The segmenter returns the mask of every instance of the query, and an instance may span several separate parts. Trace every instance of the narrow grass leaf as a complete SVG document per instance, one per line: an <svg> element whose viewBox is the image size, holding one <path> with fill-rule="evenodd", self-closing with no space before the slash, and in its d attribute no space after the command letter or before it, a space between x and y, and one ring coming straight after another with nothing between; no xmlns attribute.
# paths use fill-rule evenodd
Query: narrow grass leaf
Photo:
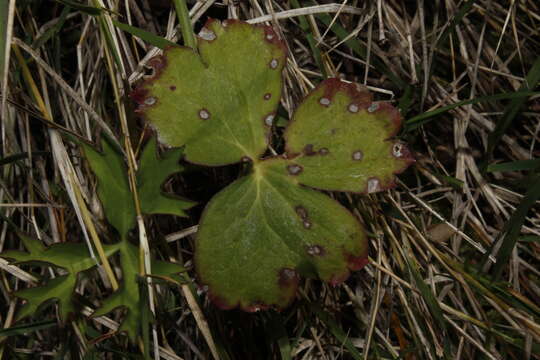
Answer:
<svg viewBox="0 0 540 360"><path fill-rule="evenodd" d="M9 1L3 1L0 5L0 79L3 79L4 72L5 70L4 66L6 62L5 61L5 57L7 49L7 42L9 11Z"/></svg>
<svg viewBox="0 0 540 360"><path fill-rule="evenodd" d="M540 159L532 159L528 160L522 160L510 162L489 165L486 172L506 172L517 171L532 170L538 168L540 165Z"/></svg>
<svg viewBox="0 0 540 360"><path fill-rule="evenodd" d="M53 327L57 325L57 320L52 320L50 321L45 321L35 322L18 326L2 329L0 331L0 337L5 337L19 335L25 335L41 330L47 329Z"/></svg>
<svg viewBox="0 0 540 360"><path fill-rule="evenodd" d="M55 0L58 2L71 7L88 15L95 16L97 16L101 14L101 13L107 9L105 9L87 5L85 5L79 2L68 0Z"/></svg>
<svg viewBox="0 0 540 360"><path fill-rule="evenodd" d="M193 30L187 7L186 0L172 0L173 4L174 4L179 22L182 35L184 41L184 45L193 49L196 49L197 43Z"/></svg>
<svg viewBox="0 0 540 360"><path fill-rule="evenodd" d="M540 92L524 91L517 91L519 92L506 93L484 96L473 99L462 101L449 105L409 118L406 122L404 131L408 132L417 128L431 121L436 116L454 109L458 107L473 104L490 101L513 99L524 99L534 95L539 95Z"/></svg>
<svg viewBox="0 0 540 360"><path fill-rule="evenodd" d="M71 8L70 6L65 6L62 10L57 22L52 26L46 30L43 34L36 39L32 45L33 49L38 49L50 39L56 36L62 28L70 12Z"/></svg>
<svg viewBox="0 0 540 360"><path fill-rule="evenodd" d="M414 263L410 264L415 260L410 259L406 263L408 267L416 285L417 285L418 289L436 322L440 330L446 333L446 323L441 309L435 296L428 285L425 282L418 271L417 265Z"/></svg>
<svg viewBox="0 0 540 360"><path fill-rule="evenodd" d="M165 49L167 47L173 46L177 46L177 44L166 39L139 28L120 22L116 20L113 20L113 24L120 29L129 33L143 40L148 43L161 49Z"/></svg>
<svg viewBox="0 0 540 360"><path fill-rule="evenodd" d="M10 164L18 161L23 160L29 157L29 153L17 153L19 154L15 154L0 158L0 166L2 166ZM49 152L45 151L38 151L34 152L31 152L32 156L33 157L34 157L51 154Z"/></svg>
<svg viewBox="0 0 540 360"><path fill-rule="evenodd" d="M387 76L397 87L401 89L407 86L406 82L400 78L384 64L384 62L377 58L372 53L372 57L370 60L371 64L380 72ZM367 51L366 47L353 37L344 42L344 44L350 47L356 55L365 60L367 56ZM331 30L339 39L341 41L349 36L350 32L336 22L332 25ZM327 14L319 14L315 16L328 27L331 24L332 20L331 16Z"/></svg>
<svg viewBox="0 0 540 360"><path fill-rule="evenodd" d="M331 314L325 311L317 305L313 304L309 306L309 307L312 312L325 324L331 333L336 339L339 343L339 344L344 346L349 352L353 359L359 360L363 358L357 348L351 342L348 335L339 325L333 318Z"/></svg>
<svg viewBox="0 0 540 360"><path fill-rule="evenodd" d="M292 349L286 329L284 325L285 320L280 314L276 313L272 313L268 321L268 325L266 329L267 336L269 340L276 343L279 349L282 360L292 360L291 353L292 353Z"/></svg>
<svg viewBox="0 0 540 360"><path fill-rule="evenodd" d="M300 16L298 17L300 28L301 28L310 48L315 62L318 68L321 72L324 78L328 77L327 76L326 70L322 61L321 51L318 46L314 36L311 28L305 16ZM299 8L301 7L298 0L291 0L291 4L293 8Z"/></svg>
<svg viewBox="0 0 540 360"><path fill-rule="evenodd" d="M526 102L526 97L515 97L511 102L506 109L503 116L496 124L495 128L488 138L488 143L487 154L489 158L491 156L495 148L519 112L522 106ZM532 90L536 88L538 83L540 80L540 55L534 62L521 87L519 92L525 93L528 90Z"/></svg>
<svg viewBox="0 0 540 360"><path fill-rule="evenodd" d="M540 175L537 175L533 184L509 219L501 233L505 235L494 242L491 251L486 253L485 257L489 255L493 250L493 247L497 245L502 240L502 243L496 256L497 262L493 265L492 273L495 279L499 279L509 260L512 252L517 242L528 211L536 202L540 197Z"/></svg>

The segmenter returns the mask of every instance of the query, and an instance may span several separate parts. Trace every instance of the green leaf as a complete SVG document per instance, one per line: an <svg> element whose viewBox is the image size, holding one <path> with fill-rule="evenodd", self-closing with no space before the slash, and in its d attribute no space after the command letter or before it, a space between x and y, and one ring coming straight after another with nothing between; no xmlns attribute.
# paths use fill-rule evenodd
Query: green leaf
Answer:
<svg viewBox="0 0 540 360"><path fill-rule="evenodd" d="M18 320L34 313L42 303L52 299L58 299L60 311L60 319L65 320L69 313L73 312L74 308L71 298L77 281L77 277L80 272L88 270L96 265L96 260L89 256L87 247L83 244L65 243L59 244L55 244L47 248L40 241L19 233L19 237L25 246L28 252L16 251L6 251L0 254L4 258L14 259L16 263L39 263L62 268L69 273L52 279L42 286L16 291L15 295L27 300L27 304L21 309L17 316ZM104 245L106 256L112 255L117 250L115 245Z"/></svg>
<svg viewBox="0 0 540 360"><path fill-rule="evenodd" d="M527 99L526 97L518 97L513 99L507 107L501 119L497 121L495 128L490 134L488 138L488 143L487 152L488 156L491 156L496 146L512 123L514 119L518 114L523 105ZM520 92L524 92L535 89L537 87L540 80L540 56L536 58L527 75L524 82L520 88Z"/></svg>
<svg viewBox="0 0 540 360"><path fill-rule="evenodd" d="M290 160L279 171L293 174L299 183L319 189L367 193L383 190L394 186L394 174L403 171L413 160L405 145L395 141L384 141L395 135L400 130L401 120L398 110L388 103L372 102L371 93L358 85L344 82L338 79L328 79L311 92L296 111L290 124L285 133L287 158Z"/></svg>
<svg viewBox="0 0 540 360"><path fill-rule="evenodd" d="M273 173L263 168L257 173L240 179L215 196L207 206L199 227L195 260L200 280L210 288L211 296L216 304L224 309L239 306L246 311L254 311L267 305L286 306L295 295L300 275L314 275L335 285L347 278L350 270L357 270L367 263L367 242L363 229L353 216L336 201L317 191L294 185L293 180Z"/></svg>
<svg viewBox="0 0 540 360"><path fill-rule="evenodd" d="M396 134L401 124L399 112L387 103L373 103L370 93L356 85L335 78L324 81L308 96L297 110L285 133L286 153L281 156L259 159L266 149L265 133L273 123L281 87L280 71L286 60L276 34L268 28L253 26L236 21L221 25L213 20L201 32L207 40L199 39L200 58L190 50L181 48L169 50L153 64L157 75L134 91L132 96L140 105L139 109L159 132L159 139L172 146L185 146L186 160L207 165L221 165L248 159L253 165L252 172L224 189L210 201L203 213L196 242L195 263L200 281L209 287L209 296L222 308L239 307L250 312L271 306L282 307L288 304L294 297L301 276L317 277L334 285L344 281L352 270L356 270L367 264L367 237L357 219L336 201L311 188L355 192L375 192L394 186L394 174L402 171L413 161L406 147L390 138ZM246 64L238 59L250 59Z"/></svg>
<svg viewBox="0 0 540 360"><path fill-rule="evenodd" d="M154 77L141 85L131 95L139 104L138 112L142 113L157 130L161 141L171 146L185 145L185 157L190 162L216 166L238 162L245 158L258 159L266 149L269 130L281 92L281 71L285 63L284 46L270 27L255 27L239 21L228 20L223 26L217 21L208 22L201 33L204 38L198 38L199 54L187 48L176 47L166 50L163 57L154 58L150 63L155 69Z"/></svg>
<svg viewBox="0 0 540 360"><path fill-rule="evenodd" d="M26 324L20 326L16 326L5 328L0 330L0 337L6 337L10 336L23 335L35 332L36 331L43 330L48 328L55 327L58 323L54 320L47 321L43 321Z"/></svg>
<svg viewBox="0 0 540 360"><path fill-rule="evenodd" d="M142 321L141 295L139 289L140 268L139 255L139 249L127 241L123 241L119 244L120 258L122 265L122 271L123 281L122 285L119 289L103 302L102 306L93 313L92 317L102 316L110 312L119 307L126 308L127 312L118 330L120 332L126 332L133 343L140 330L140 325ZM152 275L164 278L172 278L178 273L186 271L181 265L169 262L154 260L152 262Z"/></svg>
<svg viewBox="0 0 540 360"><path fill-rule="evenodd" d="M116 229L124 237L135 224L136 214L133 197L128 183L127 170L123 158L107 141L103 140L102 145L103 152L99 152L87 144L81 143L91 167L98 179L98 195L102 202L107 219ZM182 153L182 149L175 149L165 152L160 159L157 155L157 145L155 139L151 139L148 144L142 152L137 178L137 186L141 211L146 214L169 214L186 217L184 210L191 208L195 203L175 196L164 194L161 190L161 184L171 175L184 169L178 163Z"/></svg>
<svg viewBox="0 0 540 360"><path fill-rule="evenodd" d="M540 92L526 91L518 91L516 92L495 94L462 101L438 108L410 118L406 122L405 131L411 131L433 120L436 116L462 106L484 102L511 99L514 101L518 101L521 99L525 99L531 96L540 94Z"/></svg>
<svg viewBox="0 0 540 360"><path fill-rule="evenodd" d="M489 165L487 169L488 172L498 172L515 171L532 170L540 167L540 159L530 159L528 160L521 160L510 162L501 163L493 164Z"/></svg>
<svg viewBox="0 0 540 360"><path fill-rule="evenodd" d="M136 27L125 24L113 19L113 24L120 29L140 38L150 44L162 49L164 49L170 46L176 46L176 44L166 39Z"/></svg>
<svg viewBox="0 0 540 360"><path fill-rule="evenodd" d="M82 4L80 2L68 0L55 0L58 2L76 9L81 12L87 14L87 15L96 16L100 15L103 11L110 11L104 8L99 7L95 7Z"/></svg>
<svg viewBox="0 0 540 360"><path fill-rule="evenodd" d="M102 306L93 313L92 317L102 316L112 311L117 308L122 307L127 308L127 312L117 332L126 332L133 343L140 330L141 318L141 312L140 295L138 279L139 275L139 249L125 240L120 243L119 249L123 280L121 287L103 302Z"/></svg>
<svg viewBox="0 0 540 360"><path fill-rule="evenodd" d="M141 206L141 211L146 214L169 214L186 217L184 210L191 208L196 203L166 194L161 191L161 184L172 174L182 171L184 168L177 163L182 154L182 149L174 149L163 153L159 159L157 155L157 144L155 138L151 138L141 154L139 169L137 173L137 182L139 199Z"/></svg>
<svg viewBox="0 0 540 360"><path fill-rule="evenodd" d="M14 0L4 0L0 5L0 84L2 84L4 80L4 72L7 71L8 65L6 62L6 53L9 53L10 47L8 36L9 29L10 23L10 17L14 16ZM12 10L10 15L10 6L12 6Z"/></svg>
<svg viewBox="0 0 540 360"><path fill-rule="evenodd" d="M68 314L74 312L74 307L71 301L71 297L73 293L76 282L76 276L65 275L63 276L59 276L48 281L45 285L37 287L21 290L14 293L17 297L27 300L26 304L21 308L17 314L17 321L33 314L37 311L40 305L50 300L58 300L59 306L60 321L66 321Z"/></svg>
<svg viewBox="0 0 540 360"><path fill-rule="evenodd" d="M81 143L86 157L93 171L98 179L97 193L102 203L106 217L109 222L118 232L123 238L135 224L136 213L133 198L130 189L127 176L127 169L123 158L107 141L102 140L102 152L99 152L89 145Z"/></svg>
<svg viewBox="0 0 540 360"><path fill-rule="evenodd" d="M527 192L515 210L510 218L506 223L501 233L502 234L493 244L489 252L486 253L483 260L487 262L487 258L491 253L495 247L500 247L496 255L497 262L493 265L492 272L494 278L498 280L501 276L503 271L511 256L513 250L517 242L527 215L530 209L540 197L540 175L537 175L533 184Z"/></svg>

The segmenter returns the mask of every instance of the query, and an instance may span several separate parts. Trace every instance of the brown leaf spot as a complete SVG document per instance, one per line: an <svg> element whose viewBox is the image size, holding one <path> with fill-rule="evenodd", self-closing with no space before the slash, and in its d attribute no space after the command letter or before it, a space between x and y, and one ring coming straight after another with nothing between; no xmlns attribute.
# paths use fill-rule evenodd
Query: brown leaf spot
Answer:
<svg viewBox="0 0 540 360"><path fill-rule="evenodd" d="M311 246L307 246L306 251L309 254L307 255L316 256L324 256L325 252L325 250L322 246L316 245L309 245Z"/></svg>
<svg viewBox="0 0 540 360"><path fill-rule="evenodd" d="M139 105L143 104L145 99L146 99L149 91L147 89L140 87L138 87L130 93L130 97Z"/></svg>
<svg viewBox="0 0 540 360"><path fill-rule="evenodd" d="M304 220L307 219L308 215L308 213L306 209L303 206L299 205L295 207L295 211L300 218Z"/></svg>
<svg viewBox="0 0 540 360"><path fill-rule="evenodd" d="M286 288L295 287L297 286L299 281L299 277L297 273L294 269L288 268L282 268L279 272L279 278L278 283L281 288Z"/></svg>
<svg viewBox="0 0 540 360"><path fill-rule="evenodd" d="M315 152L313 144L307 144L304 148L304 154L308 156L312 156L317 154L316 150Z"/></svg>
<svg viewBox="0 0 540 360"><path fill-rule="evenodd" d="M373 193L379 191L381 188L379 179L375 177L371 177L373 178L369 178L367 182L367 193Z"/></svg>
<svg viewBox="0 0 540 360"><path fill-rule="evenodd" d="M373 103L368 107L367 111L370 113L372 113L378 110L379 106L378 103Z"/></svg>
<svg viewBox="0 0 540 360"><path fill-rule="evenodd" d="M175 91L177 87L174 85L170 85L169 88L171 91Z"/></svg>
<svg viewBox="0 0 540 360"><path fill-rule="evenodd" d="M295 176L300 174L303 170L302 166L301 166L297 164L291 164L287 166L287 170L289 174Z"/></svg>
<svg viewBox="0 0 540 360"><path fill-rule="evenodd" d="M305 229L310 229L312 227L312 223L307 219L306 219L303 221L303 225Z"/></svg>
<svg viewBox="0 0 540 360"><path fill-rule="evenodd" d="M323 147L324 148L319 149L319 155L324 156L325 156L329 154L329 150L328 149Z"/></svg>
<svg viewBox="0 0 540 360"><path fill-rule="evenodd" d="M269 64L270 68L275 69L278 67L279 63L280 62L276 59L272 59Z"/></svg>
<svg viewBox="0 0 540 360"><path fill-rule="evenodd" d="M206 109L204 108L200 110L198 114L200 119L205 120L209 119L210 117L210 112Z"/></svg>
<svg viewBox="0 0 540 360"><path fill-rule="evenodd" d="M157 101L155 97L149 97L145 99L144 102L145 105L150 106L154 105Z"/></svg>
<svg viewBox="0 0 540 360"><path fill-rule="evenodd" d="M348 111L352 113L357 113L359 110L359 106L357 104L351 103L348 107Z"/></svg>
<svg viewBox="0 0 540 360"><path fill-rule="evenodd" d="M359 161L363 159L363 154L361 150L357 150L352 153L352 159L356 161Z"/></svg>
<svg viewBox="0 0 540 360"><path fill-rule="evenodd" d="M201 38L207 41L211 41L215 40L217 36L216 35L213 31L205 27L203 27L200 31L198 35Z"/></svg>
<svg viewBox="0 0 540 360"><path fill-rule="evenodd" d="M331 100L329 98L325 97L321 97L319 100L319 102L322 106L327 107L331 104Z"/></svg>
<svg viewBox="0 0 540 360"><path fill-rule="evenodd" d="M272 96L271 93L266 93L266 95L265 93L263 97L264 99L265 100L269 100L271 97Z"/></svg>
<svg viewBox="0 0 540 360"><path fill-rule="evenodd" d="M264 124L267 126L272 126L275 116L272 112L271 114L268 114L264 119Z"/></svg>

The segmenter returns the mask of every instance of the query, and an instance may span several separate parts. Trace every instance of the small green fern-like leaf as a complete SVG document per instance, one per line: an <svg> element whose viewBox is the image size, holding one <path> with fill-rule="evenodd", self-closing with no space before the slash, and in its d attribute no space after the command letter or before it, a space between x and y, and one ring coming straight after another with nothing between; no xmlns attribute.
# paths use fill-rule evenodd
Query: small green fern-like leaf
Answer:
<svg viewBox="0 0 540 360"><path fill-rule="evenodd" d="M35 263L62 268L67 271L66 275L59 276L53 279L49 280L41 286L17 291L15 295L28 301L19 312L16 318L21 319L34 313L42 303L55 299L58 300L61 320L63 321L67 318L68 314L73 312L74 308L72 297L79 273L88 270L96 265L96 260L89 256L87 247L83 244L75 244L71 243L55 244L49 247L45 247L40 241L19 233L19 237L29 252L13 251L5 251L0 256L9 259L15 259L14 264L31 263ZM118 248L114 245L105 245L104 248L106 256L112 255Z"/></svg>
<svg viewBox="0 0 540 360"><path fill-rule="evenodd" d="M139 283L138 279L140 275L139 249L135 246L126 241L122 241L119 246L123 280L122 286L108 298L104 300L103 305L93 313L92 317L102 316L118 308L126 308L126 314L122 322L118 331L127 333L131 341L135 342L137 334L140 332L140 325L142 321L141 294L139 288ZM181 265L169 262L154 260L152 262L152 276L167 278L172 278L177 274L186 271Z"/></svg>
<svg viewBox="0 0 540 360"><path fill-rule="evenodd" d="M272 306L283 307L292 300L301 275L318 277L333 284L344 281L352 270L357 270L367 263L367 238L358 220L338 203L314 189L367 193L384 190L394 185L394 174L401 172L413 161L405 145L390 139L398 132L401 122L398 111L386 103L373 102L370 94L360 86L337 79L327 79L313 91L298 108L285 134L286 154L262 159L278 103L282 84L281 70L285 62L284 44L270 27L253 26L237 21L210 21L203 29L198 41L200 56L188 49L172 48L151 62L156 73L132 93L132 97L139 105L138 110L158 132L160 140L171 146L186 146L186 160L203 165L214 166L241 161L252 161L253 173L238 180L217 194L206 207L201 220L196 243L195 262L200 281L209 286L210 297L222 308L238 307L250 311Z"/></svg>
<svg viewBox="0 0 540 360"><path fill-rule="evenodd" d="M164 194L161 190L161 186L168 177L173 174L182 171L184 168L177 163L182 154L182 149L174 149L164 152L159 159L157 153L157 143L155 138L151 138L143 151L141 155L139 167L137 174L138 193L141 206L141 211L145 214L168 214L185 217L187 213L183 212L191 207L196 203L168 194Z"/></svg>
<svg viewBox="0 0 540 360"><path fill-rule="evenodd" d="M107 219L120 234L122 238L126 236L128 232L135 224L136 214L133 197L129 187L126 167L123 158L107 141L103 140L101 152L86 144L82 144L87 159L98 180L98 194L103 206ZM137 177L137 189L141 210L145 214L169 214L186 217L185 210L193 206L194 202L161 192L161 184L173 174L184 170L178 163L182 153L182 149L173 149L162 154L161 158L157 158L157 145L155 139L151 139L142 152Z"/></svg>
<svg viewBox="0 0 540 360"><path fill-rule="evenodd" d="M119 232L121 240L117 245L119 250L122 273L122 285L118 290L105 300L92 316L96 317L107 314L117 308L124 308L126 313L118 331L127 333L130 340L134 342L141 329L142 315L142 301L139 287L140 267L139 249L128 241L127 236L128 232L134 225L136 216L133 199L128 183L127 173L122 156L111 147L106 141L102 141L102 153L83 143L84 150L91 167L98 179L98 194L105 210L105 214L108 220ZM158 158L157 143L155 139L151 139L141 153L138 170L136 175L138 196L142 213L147 214L168 214L186 217L185 210L193 206L194 202L161 192L161 186L167 178L183 169L178 162L182 154L182 149L173 149L165 152ZM152 275L172 280L176 274L185 271L183 267L177 264L152 259Z"/></svg>
<svg viewBox="0 0 540 360"><path fill-rule="evenodd" d="M86 143L81 143L86 158L99 181L98 182L97 193L102 203L106 218L123 238L135 224L136 212L127 176L127 169L123 158L107 141L103 140L101 144L102 152L98 151Z"/></svg>

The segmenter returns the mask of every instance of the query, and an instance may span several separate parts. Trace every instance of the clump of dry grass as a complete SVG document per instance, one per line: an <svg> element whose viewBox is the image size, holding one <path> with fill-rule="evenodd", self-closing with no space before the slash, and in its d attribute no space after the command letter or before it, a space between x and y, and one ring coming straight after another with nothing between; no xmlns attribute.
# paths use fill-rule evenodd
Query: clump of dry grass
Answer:
<svg viewBox="0 0 540 360"><path fill-rule="evenodd" d="M399 104L406 124L401 136L414 149L417 163L402 177L398 188L369 198L334 194L361 219L371 234L371 264L337 288L307 280L293 305L281 313L267 312L253 315L219 311L184 284L179 292L158 287L155 294L154 354L167 359L217 358L230 359L266 358L301 359L373 358L436 359L540 359L539 257L540 222L538 202L538 146L539 132L538 93L522 93L536 89L540 75L539 36L540 7L533 1L409 1L388 0L328 2L259 0L230 1L189 1L191 23L199 30L207 17L244 19L252 23L270 23L287 42L289 53L282 106L289 116L309 89L326 76L337 76L367 85L379 98ZM38 238L47 244L69 241L108 241L110 237L95 192L95 179L66 134L94 141L103 133L124 147L131 167L145 128L134 116L126 93L145 72L145 63L161 50L113 26L113 18L177 42L180 37L176 9L167 1L124 1L92 0L87 5L109 9L90 16L91 8L67 7L63 1L6 3L2 26L12 49L2 82L2 147L0 195L3 222L0 234L0 249L19 246L11 225ZM37 283L34 275L2 259L2 357L20 356L109 358L138 352L121 336L111 336L122 314L88 320L75 320L61 327L38 328L55 319L55 308L48 308L30 321L14 325L14 314L22 303L9 292ZM167 258L181 260L189 267L199 213L184 221L160 216L139 224L139 230L150 234L150 243ZM192 168L166 185L173 191L203 202L239 174L236 168L215 170ZM78 290L84 297L82 314L90 314L97 300L112 289L103 273L100 278L85 280ZM468 99L470 103L435 114L439 109ZM498 99L485 97L507 93Z"/></svg>

